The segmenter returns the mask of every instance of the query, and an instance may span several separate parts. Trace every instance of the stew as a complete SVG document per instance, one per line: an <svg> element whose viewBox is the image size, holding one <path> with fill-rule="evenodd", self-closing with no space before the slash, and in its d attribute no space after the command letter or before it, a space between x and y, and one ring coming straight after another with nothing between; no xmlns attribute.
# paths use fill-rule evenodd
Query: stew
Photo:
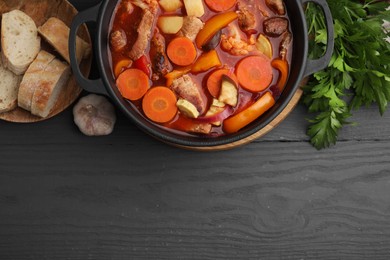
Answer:
<svg viewBox="0 0 390 260"><path fill-rule="evenodd" d="M117 5L112 21L109 39L113 75L120 93L137 110L149 120L160 126L178 133L195 135L216 136L234 133L245 127L273 106L285 87L290 69L292 37L288 15L282 0L120 0Z"/></svg>

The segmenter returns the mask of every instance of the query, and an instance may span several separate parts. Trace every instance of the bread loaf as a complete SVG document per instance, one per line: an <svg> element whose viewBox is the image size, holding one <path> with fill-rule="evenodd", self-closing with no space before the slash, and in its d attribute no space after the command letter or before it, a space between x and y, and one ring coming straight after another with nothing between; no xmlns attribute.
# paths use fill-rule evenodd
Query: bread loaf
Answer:
<svg viewBox="0 0 390 260"><path fill-rule="evenodd" d="M42 82L41 78L45 77L45 70L48 65L55 59L55 56L45 51L40 51L35 59L29 67L24 75L19 87L18 96L18 106L26 110L31 111L31 104L34 93L38 86Z"/></svg>
<svg viewBox="0 0 390 260"><path fill-rule="evenodd" d="M1 60L0 61L0 113L9 111L17 107L18 86L19 87L20 76L15 75L15 74L3 67Z"/></svg>
<svg viewBox="0 0 390 260"><path fill-rule="evenodd" d="M3 65L17 75L20 75L24 73L35 58L40 50L40 37L38 36L37 27L31 17L19 10L14 10L10 12L2 14L1 31L1 41Z"/></svg>
<svg viewBox="0 0 390 260"><path fill-rule="evenodd" d="M68 46L70 29L64 22L59 19L55 17L50 17L43 25L38 28L38 30L41 36L54 47L59 54L70 64L69 51ZM82 59L88 57L91 51L90 45L84 40L77 36L76 39L76 57L79 64Z"/></svg>
<svg viewBox="0 0 390 260"><path fill-rule="evenodd" d="M47 117L54 106L57 100L59 95L68 79L71 73L69 65L56 59L55 59L46 67L42 76L38 81L39 83L36 88L33 95L31 103L31 113L38 116L43 117Z"/></svg>

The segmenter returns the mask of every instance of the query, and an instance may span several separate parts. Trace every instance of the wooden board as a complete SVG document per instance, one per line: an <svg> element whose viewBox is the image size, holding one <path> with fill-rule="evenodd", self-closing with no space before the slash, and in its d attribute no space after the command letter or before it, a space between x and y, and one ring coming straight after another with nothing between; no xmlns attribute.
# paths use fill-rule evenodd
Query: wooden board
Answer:
<svg viewBox="0 0 390 260"><path fill-rule="evenodd" d="M306 142L266 142L258 141L230 151L203 153L183 150L168 146L149 137L134 127L126 126L127 120L121 120L116 133L106 138L87 138L78 133L62 118L34 125L38 130L58 126L59 132L47 136L48 129L36 135L28 132L28 145L16 139L19 127L13 126L14 132L6 131L8 138L0 136L0 170L0 259L14 260L29 259L67 259L71 260L106 259L170 259L228 260L247 259L308 259L387 260L390 253L390 160L389 141L357 142L340 142L335 148L318 152Z"/></svg>
<svg viewBox="0 0 390 260"><path fill-rule="evenodd" d="M66 0L0 0L0 14L16 9L20 10L32 17L38 27L44 23L49 18L54 16L60 19L70 26L73 17L77 14L77 10ZM76 82L74 77L72 76L67 83L66 86L60 94L58 99L51 113L45 118L38 117L23 109L17 108L12 111L0 114L0 119L12 122L23 123L39 122L57 115L73 103L78 97L82 90ZM84 59L80 65L80 69L84 75L89 75L92 61L92 55L88 59ZM78 35L86 41L91 44L91 40L86 26L85 25L80 28ZM42 39L42 48L50 52L60 58L58 53Z"/></svg>

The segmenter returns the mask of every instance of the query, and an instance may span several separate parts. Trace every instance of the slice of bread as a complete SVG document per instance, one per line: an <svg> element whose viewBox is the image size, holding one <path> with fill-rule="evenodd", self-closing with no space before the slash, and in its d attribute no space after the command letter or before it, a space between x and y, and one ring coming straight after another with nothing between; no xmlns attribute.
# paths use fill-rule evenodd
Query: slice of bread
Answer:
<svg viewBox="0 0 390 260"><path fill-rule="evenodd" d="M9 111L14 109L17 105L18 87L19 87L20 77L15 75L15 74L3 67L1 60L0 61L0 113Z"/></svg>
<svg viewBox="0 0 390 260"><path fill-rule="evenodd" d="M54 47L59 54L70 64L69 52L68 48L70 28L61 20L55 17L50 17L43 25L38 28L38 30L41 36ZM91 48L89 44L78 36L76 38L76 57L79 64L83 58L87 58L91 52Z"/></svg>
<svg viewBox="0 0 390 260"><path fill-rule="evenodd" d="M43 75L38 79L38 83L33 95L31 103L31 113L38 116L43 117L47 117L51 111L55 104L57 100L60 93L68 80L71 73L69 65L55 58L45 69Z"/></svg>
<svg viewBox="0 0 390 260"><path fill-rule="evenodd" d="M55 59L55 56L45 51L40 51L35 59L28 68L21 81L18 93L18 106L26 110L31 111L31 104L34 92L41 82L41 78L45 76L45 70L48 65Z"/></svg>
<svg viewBox="0 0 390 260"><path fill-rule="evenodd" d="M35 58L40 50L40 37L38 36L37 27L31 17L19 10L14 10L10 12L2 14L1 33L1 41L3 65L17 75L20 75L24 73Z"/></svg>

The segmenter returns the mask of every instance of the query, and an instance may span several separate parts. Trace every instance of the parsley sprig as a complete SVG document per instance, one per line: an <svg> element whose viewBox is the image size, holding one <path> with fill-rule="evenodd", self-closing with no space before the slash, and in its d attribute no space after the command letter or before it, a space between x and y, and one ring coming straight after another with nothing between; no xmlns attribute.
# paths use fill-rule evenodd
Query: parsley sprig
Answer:
<svg viewBox="0 0 390 260"><path fill-rule="evenodd" d="M351 124L348 120L352 115L352 111L374 103L378 105L381 115L386 111L390 98L390 44L384 39L390 35L390 31L383 31L383 20L390 21L389 3L385 1L327 0L330 9L333 17L335 36L335 48L329 66L325 69L314 74L303 88L304 93L303 102L308 108L309 112L314 114L313 118L309 120L310 124L307 132L314 147L321 149L336 143L339 131L345 124ZM309 33L311 37L309 58L317 58L322 56L325 51L327 36L324 17L321 9L313 3L309 3L306 8L306 16L308 21Z"/></svg>

